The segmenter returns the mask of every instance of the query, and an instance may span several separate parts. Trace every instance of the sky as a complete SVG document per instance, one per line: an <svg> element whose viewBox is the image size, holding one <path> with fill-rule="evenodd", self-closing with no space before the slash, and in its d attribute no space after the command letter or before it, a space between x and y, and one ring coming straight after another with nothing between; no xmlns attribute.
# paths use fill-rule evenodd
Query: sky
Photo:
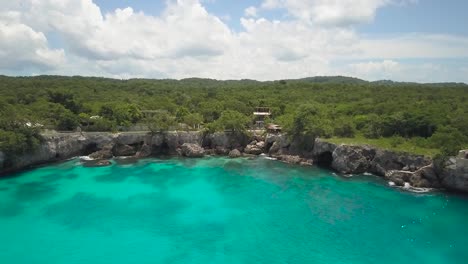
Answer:
<svg viewBox="0 0 468 264"><path fill-rule="evenodd" d="M125 79L132 78L170 78L179 79L193 77L221 79L241 79L274 80L330 75L350 76L372 81L385 79L418 82L468 82L468 15L468 1L460 0L230 0L0 0L0 74L16 76L47 75L70 75L99 76Z"/></svg>

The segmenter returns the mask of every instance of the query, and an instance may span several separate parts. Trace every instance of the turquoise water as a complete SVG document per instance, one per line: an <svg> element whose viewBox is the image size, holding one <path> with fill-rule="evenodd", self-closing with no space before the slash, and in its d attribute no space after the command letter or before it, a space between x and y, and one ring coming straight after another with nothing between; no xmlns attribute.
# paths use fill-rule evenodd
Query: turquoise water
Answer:
<svg viewBox="0 0 468 264"><path fill-rule="evenodd" d="M371 176L339 177L326 170L291 166L261 158L254 160L241 159L208 158L204 159L155 159L141 160L133 164L115 164L111 167L93 168L82 167L78 159L0 179L0 264L43 263L321 263L468 263L468 198L438 193L426 194L413 194L386 187L385 182Z"/></svg>

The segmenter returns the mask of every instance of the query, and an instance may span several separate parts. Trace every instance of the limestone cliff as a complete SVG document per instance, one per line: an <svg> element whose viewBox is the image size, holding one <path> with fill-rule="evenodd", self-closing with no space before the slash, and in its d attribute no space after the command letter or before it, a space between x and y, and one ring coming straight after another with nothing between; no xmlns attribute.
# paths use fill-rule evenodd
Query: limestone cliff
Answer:
<svg viewBox="0 0 468 264"><path fill-rule="evenodd" d="M205 154L214 154L229 155L235 157L241 156L242 151L247 155L257 155L264 152L285 162L304 165L315 164L325 166L344 174L370 173L383 177L401 187L408 183L415 187L445 188L451 190L468 192L468 164L467 153L463 152L459 157L453 157L435 168L431 159L420 156L383 150L363 145L358 146L341 144L337 145L321 139L308 139L292 140L284 134L271 134L250 138L244 135L229 133L221 133L205 134L201 132L171 132L155 134L138 132L116 133L95 132L97 133L67 133L44 135L44 140L36 151L16 157L9 157L0 152L0 173L6 173L40 164L63 160L77 156L89 155L98 160L104 160L117 156L133 156L137 158L148 157L154 155L181 155L199 157Z"/></svg>

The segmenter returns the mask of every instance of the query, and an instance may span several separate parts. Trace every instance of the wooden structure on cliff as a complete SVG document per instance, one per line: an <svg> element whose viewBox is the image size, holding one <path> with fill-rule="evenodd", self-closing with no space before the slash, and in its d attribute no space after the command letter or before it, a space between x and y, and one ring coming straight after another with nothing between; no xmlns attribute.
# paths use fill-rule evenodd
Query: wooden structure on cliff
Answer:
<svg viewBox="0 0 468 264"><path fill-rule="evenodd" d="M265 126L265 120L271 117L271 111L269 107L256 107L254 113L253 111L254 119L254 124L256 128L263 129Z"/></svg>

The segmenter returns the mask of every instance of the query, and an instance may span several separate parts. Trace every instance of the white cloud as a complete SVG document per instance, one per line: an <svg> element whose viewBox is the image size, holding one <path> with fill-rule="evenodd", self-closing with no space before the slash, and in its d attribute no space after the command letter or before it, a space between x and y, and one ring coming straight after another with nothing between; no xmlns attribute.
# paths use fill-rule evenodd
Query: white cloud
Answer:
<svg viewBox="0 0 468 264"><path fill-rule="evenodd" d="M255 17L259 16L257 14L257 8L253 6L249 6L251 7L246 8L244 12L245 16L248 17Z"/></svg>
<svg viewBox="0 0 468 264"><path fill-rule="evenodd" d="M62 64L65 58L63 50L55 50L48 48L47 40L43 33L35 31L26 25L12 21L5 23L4 21L0 21L0 69L12 71L17 70L21 71L27 68L34 69L50 69Z"/></svg>
<svg viewBox="0 0 468 264"><path fill-rule="evenodd" d="M374 18L378 9L388 5L405 5L418 3L417 0L264 0L260 7L264 9L286 9L290 15L307 23L324 26L343 26L347 27L358 24L371 22Z"/></svg>
<svg viewBox="0 0 468 264"><path fill-rule="evenodd" d="M263 80L306 77L315 75L348 74L371 79L385 78L392 79L412 76L399 58L445 58L468 57L468 38L444 35L411 34L378 38L358 35L353 25L372 21L378 8L386 5L409 3L413 0L356 0L329 1L321 0L265 0L261 6L247 8L241 21L242 29L238 32L232 31L222 18L208 12L199 0L168 0L165 10L157 17L127 8L120 9L104 14L92 0L23 0L21 6L13 1L0 0L0 60L0 70L9 71L29 65L39 68L43 73L97 75L126 78L133 77L162 77L167 78L204 77L224 79L236 79L247 78ZM285 8L291 16L286 19L272 20L259 17L258 9L268 9ZM64 41L63 49L52 49L46 38L50 33L57 34ZM426 65L420 64L418 78L431 77L422 73L436 71ZM360 60L345 67L333 66L337 60ZM468 82L466 75L447 74Z"/></svg>
<svg viewBox="0 0 468 264"><path fill-rule="evenodd" d="M287 10L290 15L308 23L333 26L347 26L372 21L378 8L383 6L389 4L389 0L343 0L339 1L321 0L265 0L260 7L267 9L272 9L283 8Z"/></svg>

